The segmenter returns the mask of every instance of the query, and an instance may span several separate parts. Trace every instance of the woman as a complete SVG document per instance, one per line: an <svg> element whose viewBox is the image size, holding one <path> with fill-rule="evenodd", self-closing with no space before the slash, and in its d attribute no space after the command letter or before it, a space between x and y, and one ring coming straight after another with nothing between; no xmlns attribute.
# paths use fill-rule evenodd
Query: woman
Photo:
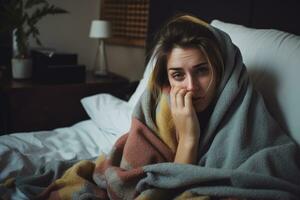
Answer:
<svg viewBox="0 0 300 200"><path fill-rule="evenodd" d="M198 143L201 133L205 127L210 114L208 110L209 105L213 104L214 99L223 74L223 59L221 55L221 50L216 39L212 33L204 26L204 22L190 16L182 16L168 23L161 33L156 51L156 55L157 59L152 76L152 90L158 100L160 95L159 95L163 88L170 87L170 107L176 130L177 148L175 159L174 161L180 163L195 163L197 158ZM193 23L199 23L199 26L194 26Z"/></svg>
<svg viewBox="0 0 300 200"><path fill-rule="evenodd" d="M223 32L214 28L197 18L190 16L179 16L170 21L161 31L154 55L157 59L148 86L141 97L134 111L130 131L119 139L108 156L102 155L94 162L90 161L81 161L66 171L63 176L50 184L47 188L42 190L41 185L47 185L45 181L53 180L52 175L61 174L60 167L52 169L45 168L36 173L35 177L19 178L14 184L31 199L35 198L37 193L39 199L165 199L221 199L231 197L242 199L273 199L296 200L300 195L299 147L284 132L268 112L261 97L253 88L251 84L239 51L232 43L229 37Z"/></svg>

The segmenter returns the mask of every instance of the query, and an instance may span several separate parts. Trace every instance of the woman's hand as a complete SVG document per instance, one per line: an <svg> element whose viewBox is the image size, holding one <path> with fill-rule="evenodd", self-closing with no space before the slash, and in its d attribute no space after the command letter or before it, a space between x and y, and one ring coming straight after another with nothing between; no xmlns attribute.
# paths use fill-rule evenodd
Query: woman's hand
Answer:
<svg viewBox="0 0 300 200"><path fill-rule="evenodd" d="M171 111L174 122L178 135L178 140L185 140L186 142L191 141L193 142L198 140L200 136L200 126L192 101L192 92L185 89L176 87L172 87L170 93L171 107Z"/></svg>
<svg viewBox="0 0 300 200"><path fill-rule="evenodd" d="M192 92L185 89L176 87L172 87L170 93L171 107L171 111L175 126L178 137L178 145L176 154L175 158L175 162L182 163L193 163L196 161L198 145L200 134L200 126L195 110L193 106L192 97Z"/></svg>

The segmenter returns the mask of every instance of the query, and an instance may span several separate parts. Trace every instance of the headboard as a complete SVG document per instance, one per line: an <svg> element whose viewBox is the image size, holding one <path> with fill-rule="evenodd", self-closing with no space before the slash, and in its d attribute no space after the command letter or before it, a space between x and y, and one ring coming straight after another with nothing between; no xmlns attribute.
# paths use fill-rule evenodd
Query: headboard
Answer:
<svg viewBox="0 0 300 200"><path fill-rule="evenodd" d="M214 19L218 19L226 22L230 22L256 28L270 28L277 29L300 35L300 21L299 23L300 15L300 0L225 0L227 1L221 0L150 0L150 12L148 28L147 45L147 52L154 46L154 37L157 31L164 23L168 19L176 14L183 13L189 13L195 15L208 22L210 22Z"/></svg>

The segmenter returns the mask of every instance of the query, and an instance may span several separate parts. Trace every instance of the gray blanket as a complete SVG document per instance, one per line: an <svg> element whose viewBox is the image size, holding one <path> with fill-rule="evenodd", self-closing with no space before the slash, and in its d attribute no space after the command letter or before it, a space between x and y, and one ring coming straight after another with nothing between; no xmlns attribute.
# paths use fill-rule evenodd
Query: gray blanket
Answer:
<svg viewBox="0 0 300 200"><path fill-rule="evenodd" d="M260 94L254 89L242 60L242 56L227 34L213 27L209 27L222 45L225 64L225 73L218 91L218 97L207 126L200 139L198 166L165 163L145 166L146 177L139 182L137 188L140 192L153 187L168 189L173 188L186 188L194 194L214 196L230 196L250 198L269 199L300 199L300 155L299 146L290 138L269 113ZM151 120L151 111L156 108L151 99L150 91L145 91L135 111L135 116L148 126L152 131L159 135L158 128L155 120Z"/></svg>

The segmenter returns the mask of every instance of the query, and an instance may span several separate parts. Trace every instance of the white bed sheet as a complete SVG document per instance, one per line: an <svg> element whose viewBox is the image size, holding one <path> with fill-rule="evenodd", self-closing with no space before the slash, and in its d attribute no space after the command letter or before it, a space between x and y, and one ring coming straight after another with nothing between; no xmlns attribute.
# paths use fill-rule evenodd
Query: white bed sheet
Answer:
<svg viewBox="0 0 300 200"><path fill-rule="evenodd" d="M112 134L98 128L92 120L86 120L69 127L60 128L49 131L28 132L24 133L17 133L6 135L0 137L0 183L4 181L4 180L17 174L22 175L31 174L40 166L53 159L60 160L87 159L97 156L101 153L108 153L115 142L120 135Z"/></svg>

